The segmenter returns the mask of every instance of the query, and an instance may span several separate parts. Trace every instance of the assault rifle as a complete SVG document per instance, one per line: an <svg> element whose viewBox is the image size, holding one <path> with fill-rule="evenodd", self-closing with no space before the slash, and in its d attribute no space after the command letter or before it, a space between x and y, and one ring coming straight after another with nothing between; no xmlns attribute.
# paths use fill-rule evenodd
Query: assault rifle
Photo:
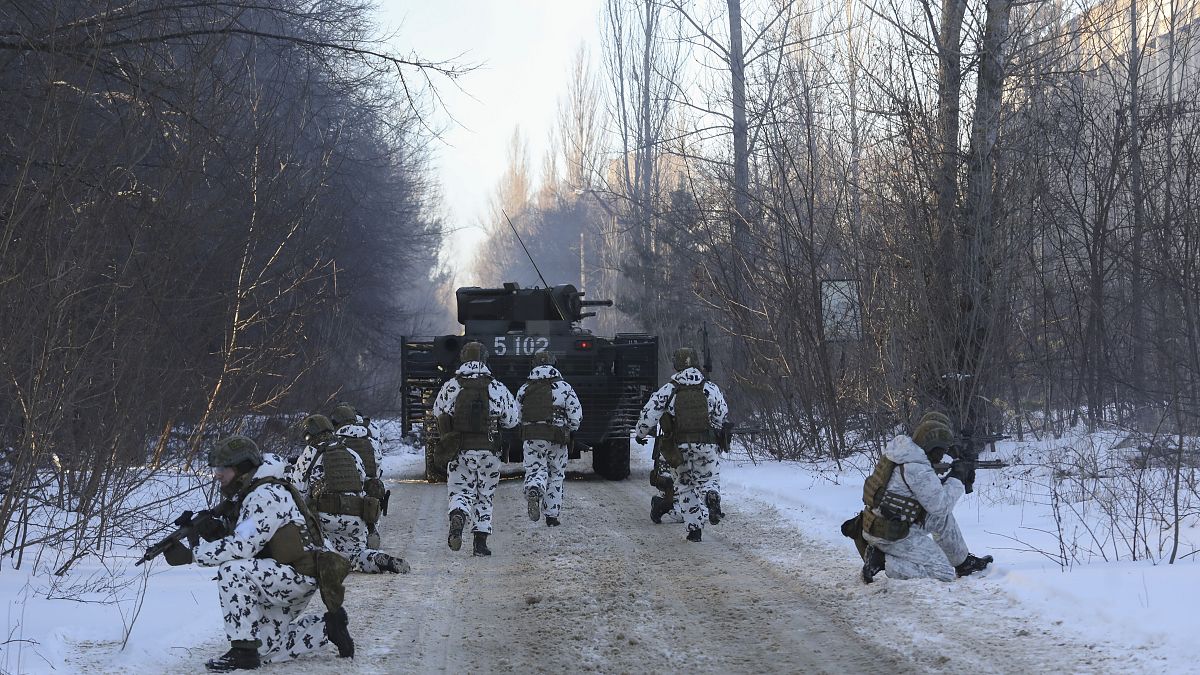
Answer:
<svg viewBox="0 0 1200 675"><path fill-rule="evenodd" d="M165 537L147 549L142 558L136 562L135 566L152 560L162 554L174 544L183 540L202 537L207 541L214 541L226 535L230 530L230 524L237 515L238 506L233 500L225 499L212 509L206 509L194 514L190 511L185 511L172 522L177 528Z"/></svg>
<svg viewBox="0 0 1200 675"><path fill-rule="evenodd" d="M957 462L966 462L969 466L968 472L969 480L965 481L965 491L969 494L973 492L974 472L978 469L997 469L1007 467L1006 463L1001 460L979 460L979 446L993 443L997 441L1009 439L1010 435L998 434L991 434L976 436L963 434L951 448L948 454ZM954 463L940 462L933 465L936 472L940 475L944 475L952 467Z"/></svg>
<svg viewBox="0 0 1200 675"><path fill-rule="evenodd" d="M1008 466L1003 460L975 460L974 465L974 469L997 469L1004 468ZM949 470L953 462L939 462L932 465L937 473L942 474Z"/></svg>
<svg viewBox="0 0 1200 675"><path fill-rule="evenodd" d="M385 516L388 515L388 508L392 492L389 490L387 490L384 495L383 499L380 502L380 509L381 515Z"/></svg>

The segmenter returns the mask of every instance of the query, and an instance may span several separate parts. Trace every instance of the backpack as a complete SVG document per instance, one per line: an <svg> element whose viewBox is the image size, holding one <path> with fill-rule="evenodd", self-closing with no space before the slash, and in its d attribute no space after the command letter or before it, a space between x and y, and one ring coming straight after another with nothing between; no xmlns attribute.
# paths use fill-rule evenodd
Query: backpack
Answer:
<svg viewBox="0 0 1200 675"><path fill-rule="evenodd" d="M339 436L340 440L357 455L362 461L367 478L364 485L364 489L368 496L382 500L385 496L386 489L383 483L378 477L378 468L373 443L369 437Z"/></svg>
<svg viewBox="0 0 1200 675"><path fill-rule="evenodd" d="M490 398L489 389L492 378L484 376L472 378L456 378L461 388L455 400L453 415L453 429L458 435L458 450L488 449L494 452L498 449L499 435L495 433L490 414Z"/></svg>
<svg viewBox="0 0 1200 675"><path fill-rule="evenodd" d="M528 380L521 407L522 417L522 440L546 440L554 443L565 444L569 439L569 433L564 427L554 424L556 408L553 403L553 390L556 383L561 382L561 378L556 377L548 379Z"/></svg>
<svg viewBox="0 0 1200 675"><path fill-rule="evenodd" d="M689 443L716 443L716 436L709 422L709 410L703 382L697 384L677 385L675 393L673 428L673 437L676 444Z"/></svg>

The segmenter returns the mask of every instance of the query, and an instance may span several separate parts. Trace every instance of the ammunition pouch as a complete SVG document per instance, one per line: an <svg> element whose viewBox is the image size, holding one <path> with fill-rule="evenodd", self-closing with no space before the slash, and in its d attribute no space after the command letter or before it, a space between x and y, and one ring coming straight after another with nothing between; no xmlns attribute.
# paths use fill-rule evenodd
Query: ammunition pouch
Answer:
<svg viewBox="0 0 1200 675"><path fill-rule="evenodd" d="M312 551L305 550L303 538L299 527L294 522L288 522L274 533L263 549L256 557L260 559L272 559L281 564L292 566L297 572L306 576L316 576L316 566Z"/></svg>
<svg viewBox="0 0 1200 675"><path fill-rule="evenodd" d="M360 497L353 494L333 492L324 492L314 499L308 501L311 509L320 513L335 515L347 515L363 517L366 498Z"/></svg>
<svg viewBox="0 0 1200 675"><path fill-rule="evenodd" d="M371 478L364 482L364 489L368 497L373 498L382 502L386 498L387 491L382 480L378 478Z"/></svg>
<svg viewBox="0 0 1200 675"><path fill-rule="evenodd" d="M522 440L543 440L562 445L568 444L570 440L570 432L564 427L542 422L530 422L522 425L521 429L522 433Z"/></svg>
<svg viewBox="0 0 1200 675"><path fill-rule="evenodd" d="M313 552L315 574L323 603L329 611L335 611L343 605L345 595L344 580L350 571L351 565L348 559L332 551L323 550Z"/></svg>
<svg viewBox="0 0 1200 675"><path fill-rule="evenodd" d="M382 505L381 500L373 497L364 497L363 502L362 514L361 516L367 525L372 526L379 522L382 509Z"/></svg>
<svg viewBox="0 0 1200 675"><path fill-rule="evenodd" d="M897 520L878 515L869 509L863 509L862 514L862 532L887 541L897 541L908 536L910 529L910 523Z"/></svg>

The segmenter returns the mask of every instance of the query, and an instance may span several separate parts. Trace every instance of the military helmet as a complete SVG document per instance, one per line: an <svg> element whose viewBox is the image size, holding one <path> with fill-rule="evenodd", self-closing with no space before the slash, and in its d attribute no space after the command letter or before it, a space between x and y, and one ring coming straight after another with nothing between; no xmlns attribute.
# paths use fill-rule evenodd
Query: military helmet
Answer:
<svg viewBox="0 0 1200 675"><path fill-rule="evenodd" d="M676 371L681 371L691 367L695 367L699 366L699 360L696 350L690 347L683 347L675 350L672 359L672 364Z"/></svg>
<svg viewBox="0 0 1200 675"><path fill-rule="evenodd" d="M534 354L533 359L533 363L535 366L542 365L550 365L552 366L556 364L556 357L554 353L549 351L542 351Z"/></svg>
<svg viewBox="0 0 1200 675"><path fill-rule="evenodd" d="M334 427L341 427L353 423L357 421L357 415L353 407L345 403L341 403L334 408L329 417Z"/></svg>
<svg viewBox="0 0 1200 675"><path fill-rule="evenodd" d="M469 362L476 362L486 363L488 355L487 350L483 344L477 341L472 341L463 345L460 354L460 361L464 363Z"/></svg>
<svg viewBox="0 0 1200 675"><path fill-rule="evenodd" d="M323 415L315 414L307 417L302 421L301 425L303 432L306 436L316 436L322 433L335 431L335 427L329 418Z"/></svg>
<svg viewBox="0 0 1200 675"><path fill-rule="evenodd" d="M953 427L950 418L946 415L937 411L929 411L919 420L917 426L929 421L937 422L952 430Z"/></svg>
<svg viewBox="0 0 1200 675"><path fill-rule="evenodd" d="M263 455L254 441L244 435L232 435L219 440L208 452L207 458L209 467L235 467L246 461L256 467L261 465L263 461Z"/></svg>
<svg viewBox="0 0 1200 675"><path fill-rule="evenodd" d="M935 421L927 421L917 426L912 436L912 440L920 447L927 452L939 448L947 450L953 446L954 442L953 434L948 426Z"/></svg>

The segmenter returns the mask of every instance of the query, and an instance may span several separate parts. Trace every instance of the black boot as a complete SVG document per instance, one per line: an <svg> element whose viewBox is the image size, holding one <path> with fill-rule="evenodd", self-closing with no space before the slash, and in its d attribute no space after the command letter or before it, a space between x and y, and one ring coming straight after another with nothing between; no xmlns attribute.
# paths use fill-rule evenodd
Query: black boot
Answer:
<svg viewBox="0 0 1200 675"><path fill-rule="evenodd" d="M546 516L545 521L547 526L556 527L560 525L560 522L558 518L553 516Z"/></svg>
<svg viewBox="0 0 1200 675"><path fill-rule="evenodd" d="M706 506L709 513L709 522L714 525L719 523L724 516L721 506L719 493L714 490L711 490L706 493L705 498Z"/></svg>
<svg viewBox="0 0 1200 675"><path fill-rule="evenodd" d="M456 509L450 513L450 524L447 542L450 549L456 551L460 550L462 541L462 532L464 528L466 515L462 510Z"/></svg>
<svg viewBox="0 0 1200 675"><path fill-rule="evenodd" d="M327 638L337 647L340 657L353 657L355 652L354 643L348 631L348 617L343 606L336 609L338 610L326 612L324 616L324 631Z"/></svg>
<svg viewBox="0 0 1200 675"><path fill-rule="evenodd" d="M656 524L662 524L662 517L671 511L672 506L669 501L660 496L653 496L651 500L651 506L650 519Z"/></svg>
<svg viewBox="0 0 1200 675"><path fill-rule="evenodd" d="M229 672L237 670L259 669L261 662L258 652L255 648L247 647L233 647L221 656L207 661L205 665L206 669L213 672Z"/></svg>
<svg viewBox="0 0 1200 675"><path fill-rule="evenodd" d="M864 564L862 568L862 579L864 583L872 583L875 575L884 570L885 566L885 554L873 545L868 545L864 553Z"/></svg>
<svg viewBox="0 0 1200 675"><path fill-rule="evenodd" d="M977 557L969 553L966 559L954 568L958 577L962 577L967 576L975 572L983 571L993 561L993 557L989 555L981 557Z"/></svg>
<svg viewBox="0 0 1200 675"><path fill-rule="evenodd" d="M687 536L687 541L692 542L702 542L702 530L698 528L695 529L689 529Z"/></svg>
<svg viewBox="0 0 1200 675"><path fill-rule="evenodd" d="M487 546L487 541L488 533L480 532L474 532L473 551L473 555L478 556L489 556L492 554L490 550Z"/></svg>
<svg viewBox="0 0 1200 675"><path fill-rule="evenodd" d="M540 510L541 508L542 493L539 488L533 487L526 492L527 506L527 515L531 521L537 521L541 516Z"/></svg>

